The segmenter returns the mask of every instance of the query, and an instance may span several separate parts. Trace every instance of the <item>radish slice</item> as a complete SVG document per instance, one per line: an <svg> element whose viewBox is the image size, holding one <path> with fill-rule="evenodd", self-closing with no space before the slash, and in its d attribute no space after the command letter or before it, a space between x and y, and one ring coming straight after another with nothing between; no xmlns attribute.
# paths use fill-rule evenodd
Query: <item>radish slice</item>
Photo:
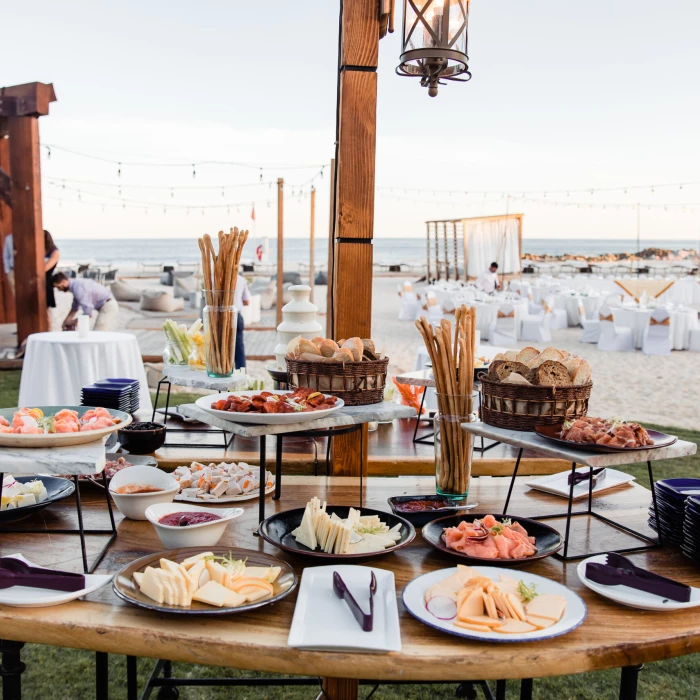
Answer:
<svg viewBox="0 0 700 700"><path fill-rule="evenodd" d="M432 598L427 602L426 607L427 609L432 615L441 620L450 620L455 618L457 614L457 605L455 601L448 597L444 596L437 596Z"/></svg>

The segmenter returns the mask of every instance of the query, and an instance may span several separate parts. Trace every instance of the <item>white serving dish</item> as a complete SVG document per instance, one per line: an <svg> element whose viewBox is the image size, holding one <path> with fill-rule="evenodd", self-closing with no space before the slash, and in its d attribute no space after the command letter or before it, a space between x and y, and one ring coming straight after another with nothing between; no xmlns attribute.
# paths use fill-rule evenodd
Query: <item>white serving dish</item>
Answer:
<svg viewBox="0 0 700 700"><path fill-rule="evenodd" d="M303 574L288 639L288 646L316 650L359 652L384 652L401 650L401 638L393 571L372 567L342 564L305 568ZM352 594L365 612L369 612L369 588L371 572L375 574L377 581L377 590L374 597L374 623L372 632L364 632L345 601L337 597L333 589L333 571L338 572Z"/></svg>
<svg viewBox="0 0 700 700"><path fill-rule="evenodd" d="M334 408L305 412L299 412L279 414L253 413L237 413L212 409L211 404L217 401L226 399L232 395L246 397L260 395L261 391L232 391L213 395L201 396L196 402L197 406L211 414L229 422L270 425L299 423L313 421L331 414L344 406L344 401L338 398ZM291 391L276 390L269 392L275 394L287 394Z"/></svg>
<svg viewBox="0 0 700 700"><path fill-rule="evenodd" d="M78 591L68 592L22 586L14 586L10 588L0 589L0 604L15 607L49 607L69 602L93 592L108 584L113 579L113 574L106 575L86 574L85 579L86 584L85 588ZM18 559L33 567L46 568L32 562L21 554L17 553L6 556Z"/></svg>
<svg viewBox="0 0 700 700"><path fill-rule="evenodd" d="M528 487L568 499L570 487L567 480L572 470L545 476L525 482ZM606 468L603 479L598 478L591 491L595 495L608 490L635 481L635 477L614 469ZM589 482L587 480L574 485L573 499L576 500L589 496ZM583 467L575 471L585 473L589 471L590 467Z"/></svg>
<svg viewBox="0 0 700 700"><path fill-rule="evenodd" d="M590 557L580 562L577 568L577 573L580 580L586 587L607 598L623 605L644 610L657 611L667 611L678 610L700 606L700 588L692 588L690 601L686 602L675 601L650 593L622 585L614 586L599 584L587 578L585 574L587 563L606 563L606 554Z"/></svg>
<svg viewBox="0 0 700 700"><path fill-rule="evenodd" d="M154 504L168 504L172 502L179 489L177 481L171 476L156 467L140 465L125 468L116 473L109 483L109 491L111 496L120 512L127 518L135 520L146 520L145 511ZM139 494L122 494L116 493L116 489L129 483L134 483L158 487L163 489L163 491Z"/></svg>
<svg viewBox="0 0 700 700"><path fill-rule="evenodd" d="M207 547L217 545L230 521L242 515L244 511L240 508L223 509L219 508L210 508L179 503L158 503L147 508L145 514L147 520L152 523L164 546L171 549L200 546ZM160 518L166 515L180 512L201 512L210 513L220 516L219 520L184 527L163 525L158 522Z"/></svg>
<svg viewBox="0 0 700 700"><path fill-rule="evenodd" d="M539 641L556 637L570 632L583 623L587 614L586 605L576 593L561 584L550 579L520 570L487 566L473 566L472 568L481 575L496 581L502 575L521 580L528 585L536 585L536 589L539 594L554 594L562 596L566 599L566 609L561 620L549 628L518 634L505 634L494 632L481 632L469 630L455 626L452 620L439 620L427 610L424 599L426 589L458 571L456 567L438 570L422 575L407 584L403 592L403 604L407 611L414 617L430 627L463 638L502 643Z"/></svg>
<svg viewBox="0 0 700 700"><path fill-rule="evenodd" d="M207 504L211 505L240 502L257 499L260 497L259 488L246 493L244 493L234 496L224 496L214 499L206 499L184 496L180 493L175 495L174 500L180 502L195 503L203 505ZM275 490L275 479L273 475L272 480L273 484L265 489L265 495L268 495Z"/></svg>

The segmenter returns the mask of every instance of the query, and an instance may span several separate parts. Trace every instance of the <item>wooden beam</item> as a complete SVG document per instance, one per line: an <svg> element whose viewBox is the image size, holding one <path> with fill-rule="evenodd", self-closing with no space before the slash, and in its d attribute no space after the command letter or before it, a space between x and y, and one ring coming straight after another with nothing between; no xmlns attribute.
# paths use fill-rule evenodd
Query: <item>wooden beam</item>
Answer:
<svg viewBox="0 0 700 700"><path fill-rule="evenodd" d="M284 183L283 178L278 178L278 223L277 246L277 289L276 312L276 324L279 325L282 321L282 311L284 291L284 267L283 244L283 205Z"/></svg>
<svg viewBox="0 0 700 700"><path fill-rule="evenodd" d="M331 301L333 339L356 337L371 338L371 315L375 170L377 82L376 72L380 26L377 0L344 0L341 6L341 43L338 90L337 159L335 172L333 285ZM337 437L333 442L333 473L356 477L367 471L367 429L364 425L362 432Z"/></svg>
<svg viewBox="0 0 700 700"><path fill-rule="evenodd" d="M310 301L314 302L314 281L315 269L314 260L315 252L314 248L315 244L315 197L316 193L315 188L312 184L310 195L310 252L309 275L309 285L311 289L310 296Z"/></svg>
<svg viewBox="0 0 700 700"><path fill-rule="evenodd" d="M12 102L14 106L13 112L15 116L31 116L35 117L48 115L50 103L56 101L56 95L52 84L46 84L38 82L30 83L0 88L0 109L4 97L13 98Z"/></svg>
<svg viewBox="0 0 700 700"><path fill-rule="evenodd" d="M329 218L328 252L327 275L327 284L326 295L327 299L326 310L326 337L333 338L333 313L332 296L333 292L334 244L334 214L335 192L335 159L331 159L330 164L330 195Z"/></svg>
<svg viewBox="0 0 700 700"><path fill-rule="evenodd" d="M0 265L0 323L12 323L16 321L14 295L8 279L4 269L4 265ZM0 169L10 176L8 120L0 117ZM0 197L0 253L4 251L5 239L12 231L12 211L4 197ZM11 201L11 177L10 179L8 197Z"/></svg>
<svg viewBox="0 0 700 700"><path fill-rule="evenodd" d="M49 330L46 302L44 260L45 255L41 200L40 147L38 118L33 116L8 118L8 130L10 145L10 168L12 180L13 234L15 253L16 305L21 313L17 313L18 343L22 342L28 335Z"/></svg>

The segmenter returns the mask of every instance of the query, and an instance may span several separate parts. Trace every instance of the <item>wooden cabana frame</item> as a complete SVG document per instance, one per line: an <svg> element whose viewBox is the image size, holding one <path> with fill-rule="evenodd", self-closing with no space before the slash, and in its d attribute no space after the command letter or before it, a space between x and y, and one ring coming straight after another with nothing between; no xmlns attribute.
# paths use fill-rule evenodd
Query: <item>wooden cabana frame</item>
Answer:
<svg viewBox="0 0 700 700"><path fill-rule="evenodd" d="M518 220L518 236L519 258L522 259L522 235L524 214L519 213L441 220L426 220L426 272L428 280L469 280L468 269L469 256L468 252L469 236L465 223L490 220Z"/></svg>

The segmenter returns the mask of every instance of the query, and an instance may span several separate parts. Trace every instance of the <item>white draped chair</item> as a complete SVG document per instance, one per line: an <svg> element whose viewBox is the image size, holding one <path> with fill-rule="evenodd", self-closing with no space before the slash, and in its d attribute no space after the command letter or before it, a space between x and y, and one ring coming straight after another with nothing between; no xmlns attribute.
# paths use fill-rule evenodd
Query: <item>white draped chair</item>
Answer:
<svg viewBox="0 0 700 700"><path fill-rule="evenodd" d="M667 309L659 308L654 310L644 331L642 343L642 351L648 355L670 355L672 346L670 332L670 315Z"/></svg>
<svg viewBox="0 0 700 700"><path fill-rule="evenodd" d="M697 352L700 352L700 328L696 328L690 330L689 350Z"/></svg>
<svg viewBox="0 0 700 700"><path fill-rule="evenodd" d="M599 310L600 336L597 346L599 350L608 351L622 352L635 351L634 338L632 329L628 327L616 327L614 321L613 309L604 304Z"/></svg>
<svg viewBox="0 0 700 700"><path fill-rule="evenodd" d="M542 303L542 308L544 315L551 314L550 328L554 330L565 329L568 327L568 319L566 309L556 308L555 305L555 300L553 295L549 295Z"/></svg>
<svg viewBox="0 0 700 700"><path fill-rule="evenodd" d="M399 310L398 319L404 321L414 321L420 314L420 306L418 297L414 291L411 283L407 280L403 285L403 289L399 291L401 305Z"/></svg>
<svg viewBox="0 0 700 700"><path fill-rule="evenodd" d="M517 343L516 321L515 316L515 307L511 304L502 304L497 311L497 316L489 325L489 341L491 345L499 346L512 347Z"/></svg>
<svg viewBox="0 0 700 700"><path fill-rule="evenodd" d="M522 320L521 325L520 340L540 342L550 342L552 339L550 328L553 317L552 311L544 302L539 314L528 314Z"/></svg>
<svg viewBox="0 0 700 700"><path fill-rule="evenodd" d="M589 343L598 343L601 331L600 321L598 318L594 319L587 319L584 305L581 299L578 299L578 310L579 322L583 330L583 332L578 342Z"/></svg>
<svg viewBox="0 0 700 700"><path fill-rule="evenodd" d="M436 296L434 292L429 291L426 295L426 303L427 307L425 310L428 322L432 325L439 325L442 319L442 307L438 304Z"/></svg>

